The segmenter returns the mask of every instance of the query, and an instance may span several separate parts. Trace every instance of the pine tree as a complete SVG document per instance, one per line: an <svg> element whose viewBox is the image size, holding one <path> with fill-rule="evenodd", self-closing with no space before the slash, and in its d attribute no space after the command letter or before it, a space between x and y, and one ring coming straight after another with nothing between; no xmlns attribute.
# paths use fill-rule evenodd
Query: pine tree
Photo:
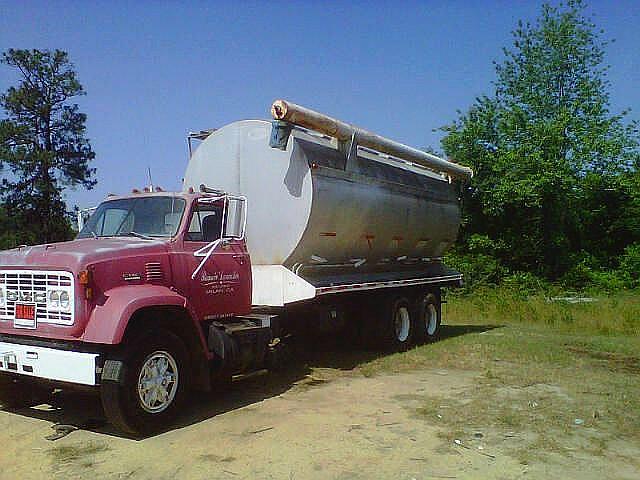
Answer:
<svg viewBox="0 0 640 480"><path fill-rule="evenodd" d="M15 243L42 243L65 240L71 236L71 230L68 213L62 194L66 188L80 186L90 189L95 185L95 169L89 166L95 155L85 134L86 115L80 112L77 104L71 103L72 99L85 93L67 53L59 50L52 51L10 49L2 55L2 63L16 69L22 79L17 87L10 87L0 98L0 103L7 117L0 121L0 166L3 176L0 191L6 213L4 229L12 231L10 236Z"/></svg>

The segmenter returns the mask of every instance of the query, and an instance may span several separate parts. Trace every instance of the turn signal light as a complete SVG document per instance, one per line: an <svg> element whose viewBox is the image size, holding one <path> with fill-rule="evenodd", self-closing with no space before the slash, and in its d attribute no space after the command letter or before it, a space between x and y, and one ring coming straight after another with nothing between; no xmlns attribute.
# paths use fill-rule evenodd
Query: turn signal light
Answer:
<svg viewBox="0 0 640 480"><path fill-rule="evenodd" d="M78 276L79 284L85 286L89 285L91 281L91 272L88 270L83 270L78 273Z"/></svg>
<svg viewBox="0 0 640 480"><path fill-rule="evenodd" d="M90 285L92 278L92 274L90 270L83 270L78 273L78 280L79 284L83 286L86 300L91 300L93 296L93 290Z"/></svg>

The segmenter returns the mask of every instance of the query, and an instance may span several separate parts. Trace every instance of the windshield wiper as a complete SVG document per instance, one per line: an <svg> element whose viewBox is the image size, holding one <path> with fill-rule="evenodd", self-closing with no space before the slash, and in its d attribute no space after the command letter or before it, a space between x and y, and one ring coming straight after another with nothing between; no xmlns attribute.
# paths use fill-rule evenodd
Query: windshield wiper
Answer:
<svg viewBox="0 0 640 480"><path fill-rule="evenodd" d="M142 234L132 231L131 231L126 234L126 235L130 235L139 238L149 240L154 240L154 238L150 236Z"/></svg>

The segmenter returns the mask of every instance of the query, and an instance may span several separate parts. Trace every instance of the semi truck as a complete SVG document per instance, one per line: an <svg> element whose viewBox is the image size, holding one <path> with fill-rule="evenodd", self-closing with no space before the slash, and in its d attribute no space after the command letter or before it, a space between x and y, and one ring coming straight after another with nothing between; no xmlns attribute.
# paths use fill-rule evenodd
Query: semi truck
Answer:
<svg viewBox="0 0 640 480"><path fill-rule="evenodd" d="M460 285L463 275L443 265L442 254L455 239L460 223L459 188L473 174L469 168L399 143L293 103L281 100L272 103L272 120L247 120L189 134L189 160L179 193L151 187L120 196L110 195L96 207L73 241L15 248L0 253L0 404L18 407L55 388L92 390L99 394L107 419L121 431L146 435L167 427L192 390L216 391L235 376L277 366L288 338L311 332L349 330L354 340L367 347L394 351L437 339L441 321L441 288Z"/></svg>

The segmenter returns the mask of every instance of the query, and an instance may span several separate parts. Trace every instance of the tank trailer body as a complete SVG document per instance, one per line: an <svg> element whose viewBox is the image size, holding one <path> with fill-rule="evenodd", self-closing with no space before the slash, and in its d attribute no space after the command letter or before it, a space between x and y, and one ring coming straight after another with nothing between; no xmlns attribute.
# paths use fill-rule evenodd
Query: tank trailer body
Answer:
<svg viewBox="0 0 640 480"><path fill-rule="evenodd" d="M472 175L470 169L414 149L281 99L272 105L273 121L251 120L235 122L221 128L190 134L190 158L181 192L166 192L155 189L107 198L93 212L74 241L20 247L0 253L0 404L15 405L27 402L57 386L98 391L108 420L128 433L151 433L166 426L192 388L209 390L235 376L278 365L288 336L321 331L348 331L359 345L397 350L437 339L441 320L441 287L460 285L463 275L444 266L441 255L456 238L460 220L458 187ZM202 141L192 153L191 140Z"/></svg>

